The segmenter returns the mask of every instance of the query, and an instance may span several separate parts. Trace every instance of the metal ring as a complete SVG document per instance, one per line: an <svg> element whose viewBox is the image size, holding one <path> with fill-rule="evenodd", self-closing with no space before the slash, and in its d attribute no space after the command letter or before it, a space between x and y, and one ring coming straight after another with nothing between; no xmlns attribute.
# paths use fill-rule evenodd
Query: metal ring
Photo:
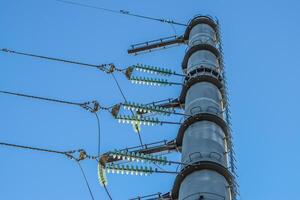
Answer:
<svg viewBox="0 0 300 200"><path fill-rule="evenodd" d="M198 16L196 17L190 21L186 30L184 34L184 39L187 40L189 39L189 35L192 28L197 25L203 23L201 24L206 24L212 27L217 34L218 30L218 26L216 22L210 17L206 16Z"/></svg>
<svg viewBox="0 0 300 200"><path fill-rule="evenodd" d="M185 79L185 83L182 88L181 93L179 98L179 102L184 105L185 101L186 95L189 88L193 85L200 82L209 82L213 84L220 90L222 96L222 100L225 107L227 103L227 98L223 84L223 78L221 74L216 70L208 67L200 66L200 67L193 70L187 75Z"/></svg>
<svg viewBox="0 0 300 200"><path fill-rule="evenodd" d="M185 197L183 200L187 200L186 199L194 196L198 196L197 200L201 200L201 199L201 195L203 197L202 199L205 200L225 200L225 196L214 193L208 192L198 192L193 194L192 194ZM205 198L204 195L207 196L214 196L213 199L211 198Z"/></svg>
<svg viewBox="0 0 300 200"><path fill-rule="evenodd" d="M219 80L212 76L208 75L203 75L199 76L190 78L184 85L183 85L179 99L179 102L184 105L187 92L191 86L197 83L204 82L208 82L213 84L220 90L222 97L223 100L227 100L225 98L225 91L222 84Z"/></svg>
<svg viewBox="0 0 300 200"><path fill-rule="evenodd" d="M215 123L222 128L226 138L228 138L229 134L228 126L224 120L218 116L214 114L208 113L199 113L197 114L187 118L181 125L178 132L176 139L176 143L177 147L181 147L184 134L187 128L192 124L199 121L210 121Z"/></svg>
<svg viewBox="0 0 300 200"><path fill-rule="evenodd" d="M232 175L228 169L221 165L217 163L209 161L201 161L190 165L189 165L182 169L181 171L176 177L172 190L172 197L173 199L177 199L179 195L179 192L180 186L183 180L190 174L196 171L205 170L211 170L216 172L222 175L231 186L234 183L234 179Z"/></svg>
<svg viewBox="0 0 300 200"><path fill-rule="evenodd" d="M196 45L190 48L189 49L186 53L182 62L182 69L184 72L187 67L188 61L188 60L192 54L196 52L197 51L203 50L207 50L213 53L217 58L218 60L220 57L220 53L218 49L212 45L208 44L200 44Z"/></svg>

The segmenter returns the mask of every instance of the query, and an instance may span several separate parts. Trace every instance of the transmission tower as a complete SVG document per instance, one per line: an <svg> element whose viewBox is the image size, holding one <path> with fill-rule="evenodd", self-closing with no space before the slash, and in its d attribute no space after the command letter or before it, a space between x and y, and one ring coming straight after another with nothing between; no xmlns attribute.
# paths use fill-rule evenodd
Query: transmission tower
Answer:
<svg viewBox="0 0 300 200"><path fill-rule="evenodd" d="M181 149L182 155L181 162L190 164L182 167L180 172L175 181L172 193L172 197L176 199L199 199L230 200L235 198L236 194L235 180L233 175L234 171L233 154L229 122L228 98L226 92L226 86L222 56L222 50L220 34L220 28L217 22L208 17L199 16L190 21L185 33L185 37L187 41L188 49L184 57L182 64L182 70L186 74L185 85L182 90L181 96L181 100L184 104L185 114L192 115L183 122L178 133L177 140L177 144Z"/></svg>
<svg viewBox="0 0 300 200"><path fill-rule="evenodd" d="M166 151L177 151L182 154L180 164L180 171L177 175L171 192L163 194L159 193L142 197L134 198L135 199L168 199L191 200L199 199L210 200L235 200L238 193L236 181L235 163L230 124L230 115L227 91L227 87L223 61L220 27L218 21L209 16L196 16L187 24L185 33L180 37L174 36L132 45L128 52L135 55L180 44L186 44L188 47L182 62L182 71L185 78L182 84L182 91L178 98L168 102L157 104L161 108L184 108L184 121L180 125L176 139L173 141L158 143L154 143L147 147L141 147L141 149L134 149L131 153L136 153L151 154ZM165 72L165 70L161 70L145 66L138 66L143 70L147 71ZM131 80L144 83L153 81L152 79L138 78L131 79ZM113 162L117 159L107 159L106 162ZM126 149L125 152L130 152L130 149ZM169 84L165 80L163 84Z"/></svg>

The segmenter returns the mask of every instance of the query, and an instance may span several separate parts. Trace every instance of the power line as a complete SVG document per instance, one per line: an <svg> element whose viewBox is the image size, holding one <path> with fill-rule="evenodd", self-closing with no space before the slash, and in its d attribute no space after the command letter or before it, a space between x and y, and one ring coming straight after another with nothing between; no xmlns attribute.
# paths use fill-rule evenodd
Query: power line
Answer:
<svg viewBox="0 0 300 200"><path fill-rule="evenodd" d="M125 102L128 102L124 94L124 93L121 88L115 76L114 75L113 73L112 76L118 88L118 89L122 96ZM143 142L141 136L139 128L137 126L139 125L135 124L139 139L141 146L143 146ZM130 109L130 110L132 114L133 115L134 115L133 111Z"/></svg>
<svg viewBox="0 0 300 200"><path fill-rule="evenodd" d="M163 23L164 23L181 26L187 26L187 24L180 23L169 19L158 18L152 17L136 14L130 13L129 11L125 10L115 10L102 7L95 6L93 5L80 3L72 1L64 0L55 0L55 1L67 4L83 7L93 9L100 10L117 14L125 15L148 20L157 21Z"/></svg>
<svg viewBox="0 0 300 200"><path fill-rule="evenodd" d="M67 155L69 156L70 154L74 153L79 150L63 151L52 150L40 148L35 147L27 146L20 145L7 143L1 142L0 141L0 145L3 146L16 147L14 148L26 149L30 150L41 151L45 152L58 154Z"/></svg>
<svg viewBox="0 0 300 200"><path fill-rule="evenodd" d="M97 158L93 156L88 156L84 150L82 149L67 151L60 151L47 149L21 145L13 144L8 143L0 142L0 145L3 146L13 147L15 148L31 150L36 151L51 153L55 154L64 155L71 159L74 159L78 165L81 170L83 176L85 180L85 182L88 188L92 199L94 200L94 198L88 182L87 178L83 169L80 163L80 161L86 158L95 159ZM79 157L78 155L77 159L74 155L74 153L79 153Z"/></svg>
<svg viewBox="0 0 300 200"><path fill-rule="evenodd" d="M97 113L94 113L96 117L97 121L97 125L98 135L98 154L97 154L99 158L100 156L100 142L101 142L100 138L101 134L100 129L100 121L99 117Z"/></svg>
<svg viewBox="0 0 300 200"><path fill-rule="evenodd" d="M85 181L87 187L89 191L89 193L91 197L92 200L94 200L94 197L89 184L88 180L84 171L80 163L80 162L77 161L77 163L80 169Z"/></svg>
<svg viewBox="0 0 300 200"><path fill-rule="evenodd" d="M127 102L127 100L122 89L121 89L120 85L117 80L115 76L114 75L113 73L112 76L118 88L118 89L122 96L125 102Z"/></svg>
<svg viewBox="0 0 300 200"><path fill-rule="evenodd" d="M2 142L0 142L1 147L2 146L5 146L12 147L20 149L24 149L36 151L51 153L56 154L63 155L67 156L67 157L78 161L82 160L86 158L92 159L96 159L96 157L87 155L85 151L82 149L67 151L60 151L48 149L40 148L36 147L28 146L21 145L8 143ZM76 153L79 153L79 156L76 158L74 154Z"/></svg>
<svg viewBox="0 0 300 200"><path fill-rule="evenodd" d="M2 48L0 51L7 53L20 55L43 59L54 61L67 63L72 64L74 64L86 67L90 67L98 69L102 71L107 72L110 70L106 68L109 65L107 64L102 64L98 65L81 62L68 60L64 59L51 57L47 56L40 55L29 53L17 51L11 50L6 48Z"/></svg>
<svg viewBox="0 0 300 200"><path fill-rule="evenodd" d="M112 199L111 195L106 186L107 185L103 185L104 188L110 200L112 200Z"/></svg>
<svg viewBox="0 0 300 200"><path fill-rule="evenodd" d="M98 154L96 155L100 156L100 121L98 116L96 112L100 109L110 110L109 109L109 108L100 107L96 101L91 102L79 103L72 102L68 101L54 99L42 97L29 95L25 94L11 92L5 91L0 91L0 93L5 94L13 95L23 97L36 99L41 100L49 101L59 103L67 104L72 105L76 105L84 108L90 111L95 114L97 122L98 141Z"/></svg>
<svg viewBox="0 0 300 200"><path fill-rule="evenodd" d="M7 91L0 90L1 95L2 94L5 94L22 97L35 99L47 101L58 103L60 103L70 105L74 105L79 106L85 109L94 113L98 111L100 109L106 110L109 108L101 107L97 101L87 102L81 103L73 102L62 100L37 96L30 95L19 93Z"/></svg>
<svg viewBox="0 0 300 200"><path fill-rule="evenodd" d="M80 106L84 104L82 103L78 103L67 101L54 99L42 97L29 95L25 94L18 93L6 91L0 91L0 93L5 94L13 95L17 96L30 98L42 100L55 102L60 103L73 105L77 105Z"/></svg>

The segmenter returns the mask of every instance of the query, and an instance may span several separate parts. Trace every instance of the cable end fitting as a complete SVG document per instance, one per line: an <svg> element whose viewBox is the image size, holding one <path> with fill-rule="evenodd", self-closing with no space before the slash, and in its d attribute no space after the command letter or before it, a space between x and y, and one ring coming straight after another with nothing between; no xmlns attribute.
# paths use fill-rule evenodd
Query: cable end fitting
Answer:
<svg viewBox="0 0 300 200"><path fill-rule="evenodd" d="M98 112L101 108L99 103L95 100L91 102L86 102L81 105L81 107L82 107L87 110L93 113L94 113Z"/></svg>
<svg viewBox="0 0 300 200"><path fill-rule="evenodd" d="M108 74L110 74L114 72L116 68L114 64L113 63L109 63L111 64L107 64L109 65L109 69L107 71Z"/></svg>

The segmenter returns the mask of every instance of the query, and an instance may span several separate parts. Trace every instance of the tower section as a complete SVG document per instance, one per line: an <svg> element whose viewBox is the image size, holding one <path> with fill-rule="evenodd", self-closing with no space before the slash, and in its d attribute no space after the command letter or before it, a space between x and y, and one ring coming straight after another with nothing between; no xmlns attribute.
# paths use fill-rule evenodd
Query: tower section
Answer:
<svg viewBox="0 0 300 200"><path fill-rule="evenodd" d="M178 132L176 142L182 154L181 161L182 163L181 170L175 181L172 192L173 199L186 200L204 199L211 200L230 200L235 199L235 183L233 173L233 155L230 131L228 117L228 102L226 92L226 84L224 76L222 57L222 50L220 40L220 34L218 22L207 16L197 16L189 22L184 37L188 46L182 64L182 69L186 76L180 97L180 101L184 108L187 115Z"/></svg>

